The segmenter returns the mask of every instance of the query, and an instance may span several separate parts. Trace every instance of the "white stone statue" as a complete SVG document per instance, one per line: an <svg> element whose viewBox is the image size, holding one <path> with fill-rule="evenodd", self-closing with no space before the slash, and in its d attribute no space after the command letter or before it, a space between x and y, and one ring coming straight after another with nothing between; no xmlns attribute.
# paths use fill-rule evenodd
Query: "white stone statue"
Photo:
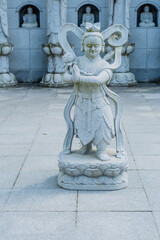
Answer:
<svg viewBox="0 0 160 240"><path fill-rule="evenodd" d="M23 16L23 22L22 27L25 28L29 28L38 27L37 18L36 14L33 13L33 11L32 7L29 7L27 10L28 13Z"/></svg>
<svg viewBox="0 0 160 240"><path fill-rule="evenodd" d="M66 23L67 15L67 0L46 0L47 18L47 35L49 39L48 42L51 43L58 43L58 32L60 27L65 23Z"/></svg>
<svg viewBox="0 0 160 240"><path fill-rule="evenodd" d="M0 43L5 43L7 42L8 32L8 25L7 10L7 0L0 0Z"/></svg>
<svg viewBox="0 0 160 240"><path fill-rule="evenodd" d="M109 0L108 3L109 22L109 25L117 24L121 24L128 28L129 30L129 18L130 4L130 0Z"/></svg>
<svg viewBox="0 0 160 240"><path fill-rule="evenodd" d="M117 148L115 159L115 165L118 159L124 163L122 168L124 169L126 165L121 129L120 121L122 112L122 102L119 96L109 90L106 86L112 78L112 70L118 68L121 63L121 46L127 41L128 35L128 30L124 27L120 25L115 25L100 33L100 26L98 23L93 25L90 23L86 23L86 33L73 24L66 24L60 29L59 36L60 43L66 53L64 56L64 61L66 64L66 70L64 78L66 82L72 82L74 86L73 92L65 108L64 114L68 128L68 131L64 142L63 151L59 157L59 165L60 171L58 183L61 187L72 189L84 189L89 190L98 189L97 184L102 185L104 190L109 189L107 185L109 170L113 163L113 158L108 154L107 150L112 138L116 136ZM85 52L84 56L77 58L68 43L66 36L68 31L72 31L80 38L82 38L82 51ZM100 53L104 51L104 40L107 39L110 44L115 47L115 61L111 64L101 58ZM80 141L82 146L80 150L72 154L71 147L74 134ZM115 116L113 116L113 112L110 104L109 99L115 103ZM71 118L70 114L73 106L75 107L73 121ZM96 187L88 187L90 180ZM93 144L96 148L96 152L92 150ZM97 177L97 179L93 181L93 177ZM74 177L73 179L68 178L68 176ZM117 169L120 167L118 161ZM117 184L116 185L114 189L118 189ZM124 188L124 182L122 179L123 186ZM82 157L84 154L86 158ZM78 156L79 153L81 157Z"/></svg>
<svg viewBox="0 0 160 240"><path fill-rule="evenodd" d="M153 21L153 14L154 13L150 12L149 6L147 4L144 8L144 12L142 12L140 16L140 20L139 27L155 27L155 23Z"/></svg>
<svg viewBox="0 0 160 240"><path fill-rule="evenodd" d="M86 22L89 22L93 24L95 21L95 17L93 13L91 13L91 7L89 6L87 6L85 10L86 10L86 14L85 12L82 17L82 22L80 26L83 27L85 27Z"/></svg>

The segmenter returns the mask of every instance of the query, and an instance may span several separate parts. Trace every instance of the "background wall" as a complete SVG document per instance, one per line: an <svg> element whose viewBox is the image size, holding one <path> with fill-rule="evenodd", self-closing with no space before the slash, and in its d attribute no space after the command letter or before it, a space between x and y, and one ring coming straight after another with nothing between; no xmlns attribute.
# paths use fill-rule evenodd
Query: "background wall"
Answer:
<svg viewBox="0 0 160 240"><path fill-rule="evenodd" d="M139 0L133 0L135 1L131 1L130 16L130 34L131 32L130 42L136 43L136 47L134 52L130 56L130 67L131 71L135 74L137 82L155 82L160 81L160 14L159 10L160 4L160 0L145 1ZM158 27L147 28L143 28L137 27L137 11L138 6L142 5L147 3L156 6L158 11Z"/></svg>
<svg viewBox="0 0 160 240"><path fill-rule="evenodd" d="M14 50L10 56L10 70L15 74L18 81L21 82L36 82L41 80L42 76L46 71L47 67L47 57L42 53L41 46L42 43L47 43L46 34L46 9L45 0L34 0L30 1L14 0L8 0L8 10L9 32L9 42L14 44ZM31 29L21 28L19 26L19 9L26 4L32 4L36 6L36 7L40 9L40 28L35 28Z"/></svg>
<svg viewBox="0 0 160 240"><path fill-rule="evenodd" d="M36 82L41 80L42 76L47 70L47 57L42 53L41 46L42 43L47 43L46 32L46 9L45 0L34 0L30 1L16 0L8 0L9 35L10 33L9 42L14 44L14 50L10 57L10 70L16 75L18 82ZM131 70L135 75L137 81L141 82L156 81L160 81L160 7L160 0L145 1L141 0L131 1L130 16L130 30L131 36L129 41L135 43L136 47L134 53L130 55L130 66ZM68 0L68 21L77 24L78 22L78 10L82 5L93 4L99 9L99 16L101 24L101 30L104 30L108 26L107 19L108 15L107 0L93 0L89 1L85 0L84 1L78 0ZM158 27L145 29L137 27L137 14L136 10L141 4L149 3L157 7L159 16L158 21ZM26 4L32 4L40 9L40 28L32 29L19 28L19 9ZM69 34L69 41L74 44L74 47L77 55L81 55L80 46L80 42L73 34Z"/></svg>

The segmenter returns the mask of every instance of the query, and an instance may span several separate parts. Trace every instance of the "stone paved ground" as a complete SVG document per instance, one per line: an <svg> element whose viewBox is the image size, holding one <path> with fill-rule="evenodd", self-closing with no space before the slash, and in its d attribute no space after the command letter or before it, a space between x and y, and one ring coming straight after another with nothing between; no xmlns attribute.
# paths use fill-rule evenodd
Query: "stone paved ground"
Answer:
<svg viewBox="0 0 160 240"><path fill-rule="evenodd" d="M17 88L4 89L0 89L0 240L111 240L115 239L124 240L156 240L160 239L160 85L151 85L141 85L131 88L114 88L113 90L120 94L124 102L123 126L125 134L125 143L129 159L129 187L124 190L112 192L101 192L69 191L58 188L57 183L57 176L58 172L57 163L57 155L61 150L66 128L63 116L63 110L72 89L50 89L33 86L21 86ZM76 147L80 145L76 141L73 145Z"/></svg>

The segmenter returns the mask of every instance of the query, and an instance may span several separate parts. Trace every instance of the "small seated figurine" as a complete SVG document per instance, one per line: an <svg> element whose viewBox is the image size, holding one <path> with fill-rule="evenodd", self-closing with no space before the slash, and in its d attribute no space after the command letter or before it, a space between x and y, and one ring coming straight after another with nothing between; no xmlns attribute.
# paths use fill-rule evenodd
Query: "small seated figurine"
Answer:
<svg viewBox="0 0 160 240"><path fill-rule="evenodd" d="M33 9L30 7L27 9L28 13L23 16L23 21L24 21L22 25L23 28L29 28L38 27L37 18L36 14L33 13Z"/></svg>
<svg viewBox="0 0 160 240"><path fill-rule="evenodd" d="M140 16L140 20L139 27L154 27L155 25L155 23L153 21L153 13L148 10L150 10L148 5L147 4L144 8L144 12L142 12Z"/></svg>
<svg viewBox="0 0 160 240"><path fill-rule="evenodd" d="M87 6L86 9L86 13L83 14L82 20L82 24L79 26L84 27L85 27L86 22L89 22L93 24L95 22L95 18L93 13L91 13L91 9L90 6Z"/></svg>

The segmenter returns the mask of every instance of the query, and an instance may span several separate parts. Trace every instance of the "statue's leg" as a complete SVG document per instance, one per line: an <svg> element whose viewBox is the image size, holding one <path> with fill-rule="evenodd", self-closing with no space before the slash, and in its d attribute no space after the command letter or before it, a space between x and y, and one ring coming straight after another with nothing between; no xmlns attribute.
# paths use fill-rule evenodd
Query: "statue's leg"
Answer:
<svg viewBox="0 0 160 240"><path fill-rule="evenodd" d="M85 145L81 143L82 145L81 149L78 151L78 153L83 155L88 154L90 154L92 151L92 142L88 143L87 145Z"/></svg>
<svg viewBox="0 0 160 240"><path fill-rule="evenodd" d="M107 150L107 146L108 146L107 142L103 139L97 146L96 144L97 150L96 155L98 159L102 160L100 161L105 161L110 160L109 156L106 151Z"/></svg>

